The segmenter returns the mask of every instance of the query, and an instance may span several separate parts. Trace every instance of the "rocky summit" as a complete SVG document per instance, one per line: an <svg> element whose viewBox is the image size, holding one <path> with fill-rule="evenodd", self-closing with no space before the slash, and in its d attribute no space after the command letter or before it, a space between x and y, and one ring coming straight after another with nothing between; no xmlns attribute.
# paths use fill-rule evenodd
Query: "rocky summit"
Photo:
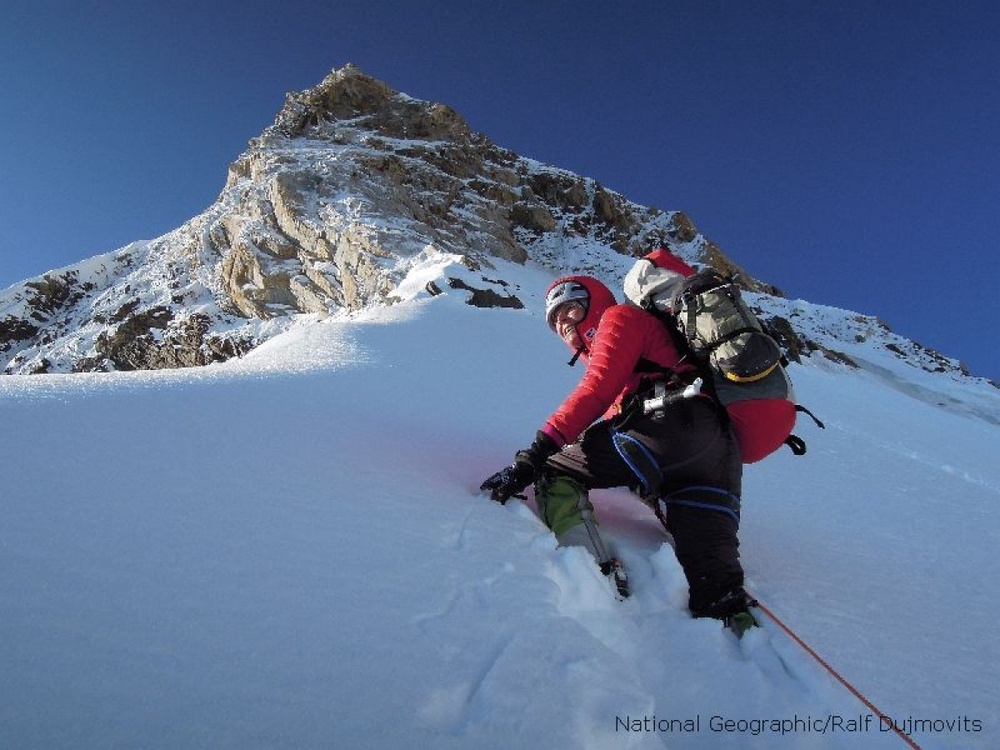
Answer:
<svg viewBox="0 0 1000 750"><path fill-rule="evenodd" d="M497 270L504 264L534 262L554 269L620 278L621 262L663 245L692 262L711 265L737 278L777 329L791 357L818 351L849 365L850 357L835 342L881 335L885 327L868 317L845 313L845 326L823 341L797 331L794 318L808 314L782 298L780 292L737 267L681 213L642 206L588 178L520 156L474 131L451 106L414 99L348 65L307 91L290 93L275 120L230 167L227 182L215 203L176 230L26 281L0 292L0 367L5 374L59 373L199 366L239 356L308 316L324 317L397 301L399 285L428 252L454 260L441 278L428 279L422 293L435 295L445 286L476 306L521 307L524 303ZM958 363L899 338L900 356L916 356L924 369L957 370Z"/></svg>

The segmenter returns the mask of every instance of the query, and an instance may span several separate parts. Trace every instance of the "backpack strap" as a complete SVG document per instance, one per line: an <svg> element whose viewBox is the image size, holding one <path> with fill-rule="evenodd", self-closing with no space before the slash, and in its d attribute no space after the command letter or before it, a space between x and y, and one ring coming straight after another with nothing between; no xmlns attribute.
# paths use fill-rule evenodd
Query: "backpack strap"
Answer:
<svg viewBox="0 0 1000 750"><path fill-rule="evenodd" d="M811 417L817 426L822 429L825 429L825 424L820 420L807 408L796 403L795 408L796 412L801 412L806 414Z"/></svg>
<svg viewBox="0 0 1000 750"><path fill-rule="evenodd" d="M794 455L799 456L804 455L807 450L806 442L796 435L790 434L783 442L791 449Z"/></svg>
<svg viewBox="0 0 1000 750"><path fill-rule="evenodd" d="M640 358L636 364L633 372L642 375L659 375L663 376L670 387L677 388L689 385L698 377L704 375L700 368L687 372L679 373L674 368L662 365L645 358Z"/></svg>
<svg viewBox="0 0 1000 750"><path fill-rule="evenodd" d="M790 434L783 442L791 449L794 455L798 456L805 455L807 448L805 441L795 434ZM811 417L817 426L822 429L826 429L824 423L820 420L806 407L796 404L795 407L796 412L801 412L806 414Z"/></svg>

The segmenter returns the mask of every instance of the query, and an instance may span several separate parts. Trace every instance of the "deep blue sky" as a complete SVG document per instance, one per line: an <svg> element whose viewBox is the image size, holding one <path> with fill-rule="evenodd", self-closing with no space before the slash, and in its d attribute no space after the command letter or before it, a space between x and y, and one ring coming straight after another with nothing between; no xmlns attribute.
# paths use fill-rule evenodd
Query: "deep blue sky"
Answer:
<svg viewBox="0 0 1000 750"><path fill-rule="evenodd" d="M414 97L448 103L495 142L530 157L589 176L643 204L686 211L702 231L750 271L795 297L880 316L900 333L969 363L974 373L1000 379L1000 305L996 297L1000 224L1000 7L996 0L832 3L695 0L688 2L382 2L378 0L306 2L0 0L0 287L171 230L207 207L221 191L228 166L273 119L288 91L308 88L348 61Z"/></svg>

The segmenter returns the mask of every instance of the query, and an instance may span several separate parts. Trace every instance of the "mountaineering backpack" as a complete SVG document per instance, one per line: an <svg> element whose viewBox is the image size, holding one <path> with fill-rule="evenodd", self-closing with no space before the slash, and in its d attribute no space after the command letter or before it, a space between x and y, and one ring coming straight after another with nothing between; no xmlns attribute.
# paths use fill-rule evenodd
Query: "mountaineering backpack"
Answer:
<svg viewBox="0 0 1000 750"><path fill-rule="evenodd" d="M709 391L725 407L741 451L743 463L754 463L771 454L783 444L788 444L798 456L805 452L805 442L792 434L797 412L792 385L785 369L781 350L743 299L736 284L712 269L697 271L662 248L637 261L625 277L624 290L628 300L664 321L682 352L698 365Z"/></svg>

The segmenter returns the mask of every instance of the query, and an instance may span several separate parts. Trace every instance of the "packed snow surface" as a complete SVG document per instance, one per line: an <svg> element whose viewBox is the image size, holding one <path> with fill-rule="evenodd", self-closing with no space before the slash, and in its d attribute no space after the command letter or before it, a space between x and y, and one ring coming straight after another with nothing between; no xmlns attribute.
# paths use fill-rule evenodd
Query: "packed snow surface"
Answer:
<svg viewBox="0 0 1000 750"><path fill-rule="evenodd" d="M348 317L307 319L240 360L189 371L0 378L3 525L0 546L0 748L807 748L906 747L902 739L770 622L739 642L715 621L691 620L686 610L686 582L656 518L626 491L594 492L603 528L630 569L635 595L620 603L585 553L559 548L527 503L494 504L475 489L527 442L580 375L542 321L535 294L524 311L474 309L456 291L431 299L418 292L429 269L419 266L400 294L410 301ZM746 469L741 549L750 587L761 600L922 748L1000 747L1000 670L994 657L1000 573L1000 466L996 460L1000 401L987 385L963 384L890 362L855 371L815 358L791 369L799 399L827 422L825 431L799 420L810 452L798 459L785 451ZM551 275L525 268L522 288L542 291Z"/></svg>

